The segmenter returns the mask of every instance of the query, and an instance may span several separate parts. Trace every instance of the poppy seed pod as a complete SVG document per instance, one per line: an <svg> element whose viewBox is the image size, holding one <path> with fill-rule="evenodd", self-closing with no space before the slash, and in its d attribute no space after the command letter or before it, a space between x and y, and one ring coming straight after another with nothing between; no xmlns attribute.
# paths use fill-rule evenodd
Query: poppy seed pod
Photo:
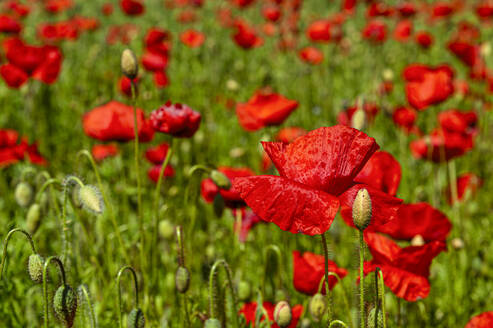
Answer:
<svg viewBox="0 0 493 328"><path fill-rule="evenodd" d="M291 309L289 305L286 301L282 301L278 303L277 304L274 310L274 319L278 326L282 328L287 327L291 323L292 317L292 313Z"/></svg>
<svg viewBox="0 0 493 328"><path fill-rule="evenodd" d="M176 272L175 277L175 284L176 288L180 293L184 293L188 290L190 281L190 274L187 268L183 266L179 266Z"/></svg>
<svg viewBox="0 0 493 328"><path fill-rule="evenodd" d="M38 228L41 220L41 207L39 204L35 203L29 207L26 218L26 227L27 229L30 234L34 234Z"/></svg>
<svg viewBox="0 0 493 328"><path fill-rule="evenodd" d="M31 187L28 183L24 182L20 182L16 187L14 194L16 201L19 205L23 207L27 207L30 203L32 199L33 195L33 191Z"/></svg>
<svg viewBox="0 0 493 328"><path fill-rule="evenodd" d="M43 272L44 260L39 254L33 254L29 256L28 263L28 272L31 279L33 281L37 283L42 283L43 276Z"/></svg>
<svg viewBox="0 0 493 328"><path fill-rule="evenodd" d="M76 313L77 305L77 295L71 287L67 285L61 285L57 290L54 297L53 301L54 311L57 318L62 322L64 326L68 328L72 327Z"/></svg>
<svg viewBox="0 0 493 328"><path fill-rule="evenodd" d="M231 183L227 176L221 172L217 170L212 170L210 174L210 177L215 184L220 188L222 189L229 190L231 187Z"/></svg>
<svg viewBox="0 0 493 328"><path fill-rule="evenodd" d="M135 308L133 309L132 309L128 316L127 327L130 328L143 328L145 325L145 318L143 313L141 309L139 308Z"/></svg>
<svg viewBox="0 0 493 328"><path fill-rule="evenodd" d="M137 77L138 73L138 62L136 57L133 51L129 49L125 49L122 53L121 60L121 69L123 74L128 78L132 80L133 80Z"/></svg>
<svg viewBox="0 0 493 328"><path fill-rule="evenodd" d="M378 311L378 315L376 325L375 324L376 309L375 307L371 309L368 316L368 328L376 328L383 327L383 314L381 310Z"/></svg>
<svg viewBox="0 0 493 328"><path fill-rule="evenodd" d="M313 319L318 322L320 321L327 310L328 305L326 299L322 294L318 293L311 298L309 305L309 311Z"/></svg>
<svg viewBox="0 0 493 328"><path fill-rule="evenodd" d="M221 328L221 324L219 320L214 318L209 318L211 319L207 319L204 324L204 328Z"/></svg>
<svg viewBox="0 0 493 328"><path fill-rule="evenodd" d="M104 209L104 202L100 192L95 186L89 185L84 185L78 189L78 196L80 202L85 209L96 214L101 214Z"/></svg>
<svg viewBox="0 0 493 328"><path fill-rule="evenodd" d="M372 215L372 207L371 200L370 196L368 192L365 188L361 188L358 192L354 200L352 208L352 212L353 222L356 227L361 231L367 228L370 223Z"/></svg>

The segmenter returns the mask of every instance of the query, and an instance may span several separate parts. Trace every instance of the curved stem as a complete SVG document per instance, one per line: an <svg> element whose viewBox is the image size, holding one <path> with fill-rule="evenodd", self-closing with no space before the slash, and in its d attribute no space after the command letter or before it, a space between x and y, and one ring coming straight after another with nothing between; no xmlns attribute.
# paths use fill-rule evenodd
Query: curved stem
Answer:
<svg viewBox="0 0 493 328"><path fill-rule="evenodd" d="M330 323L329 328L331 328L335 325L337 325L347 328L347 326L343 321L339 320L334 320Z"/></svg>
<svg viewBox="0 0 493 328"><path fill-rule="evenodd" d="M26 231L22 229L18 228L17 228L10 230L6 237L4 241L3 247L3 251L2 260L0 266L0 280L1 280L3 276L3 272L7 256L7 247L10 239L14 233L19 232L25 235L29 242L33 253L36 254L36 250L35 245L30 234Z"/></svg>
<svg viewBox="0 0 493 328"><path fill-rule="evenodd" d="M76 183L81 187L84 187L84 183L77 177L73 175L71 175L66 178L66 182L72 181Z"/></svg>
<svg viewBox="0 0 493 328"><path fill-rule="evenodd" d="M321 234L324 253L325 267L325 273L326 291L326 295L328 302L328 322L332 322L332 296L330 291L329 282L329 268L328 270L329 265L328 260L329 262L328 246L326 236L324 232L323 234Z"/></svg>
<svg viewBox="0 0 493 328"><path fill-rule="evenodd" d="M135 308L138 308L139 301L138 292L138 283L137 276L135 271L132 267L127 265L127 266L122 267L119 271L117 275L117 280L116 280L118 295L118 302L119 320L119 324L120 328L123 328L122 304L121 299L121 290L120 285L121 277L126 270L130 271L132 275L134 280L135 292Z"/></svg>
<svg viewBox="0 0 493 328"><path fill-rule="evenodd" d="M59 179L54 178L50 178L42 185L36 194L35 199L37 202L39 201L42 194L48 186L55 184L63 185Z"/></svg>
<svg viewBox="0 0 493 328"><path fill-rule="evenodd" d="M215 312L216 305L214 304L217 294L216 288L217 284L217 270L219 266L223 267L226 273L227 280L232 298L233 305L233 309L234 313L232 315L235 319L235 326L239 328L239 323L237 313L237 301L236 294L234 289L232 277L232 273L229 266L225 260L217 260L213 265L209 277L209 290L210 312L211 318L217 318L217 314Z"/></svg>
<svg viewBox="0 0 493 328"><path fill-rule="evenodd" d="M91 323L91 327L94 328L96 327L96 318L90 297L87 288L83 285L81 285L77 288L79 289L86 300L87 306L89 310Z"/></svg>
<svg viewBox="0 0 493 328"><path fill-rule="evenodd" d="M271 277L273 276L272 272L268 272L269 270L269 253L271 253L276 257L276 261L277 265L274 275L278 275L281 289L283 285L282 281L281 272L282 271L278 268L281 262L281 252L280 248L276 245L271 245L266 246L265 255L265 266L264 273L262 281L262 292L265 296L265 292L266 277Z"/></svg>
<svg viewBox="0 0 493 328"><path fill-rule="evenodd" d="M365 315L364 306L364 269L363 271L364 265L364 248L363 231L359 229L359 246L360 268L360 326L361 328L365 328Z"/></svg>
<svg viewBox="0 0 493 328"><path fill-rule="evenodd" d="M44 308L44 328L48 328L49 318L49 311L47 283L47 273L49 264L53 261L58 265L62 279L62 283L65 287L66 283L66 278L65 271L63 265L63 263L55 256L50 256L46 261L43 268L43 286Z"/></svg>

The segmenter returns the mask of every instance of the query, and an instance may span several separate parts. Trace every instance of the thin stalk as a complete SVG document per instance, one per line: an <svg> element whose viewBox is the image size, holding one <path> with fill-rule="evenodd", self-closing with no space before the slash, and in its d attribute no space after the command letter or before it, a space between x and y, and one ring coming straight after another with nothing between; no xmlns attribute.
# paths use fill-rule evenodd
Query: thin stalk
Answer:
<svg viewBox="0 0 493 328"><path fill-rule="evenodd" d="M363 231L359 229L359 246L360 268L360 326L361 328L365 328L365 318L364 297L364 269L363 271L364 263L364 248Z"/></svg>
<svg viewBox="0 0 493 328"><path fill-rule="evenodd" d="M335 326L336 325L337 325L347 328L347 326L343 321L339 320L335 320L330 323L329 328L331 328Z"/></svg>
<svg viewBox="0 0 493 328"><path fill-rule="evenodd" d="M43 272L43 286L44 308L44 328L48 328L49 326L49 305L48 298L47 277L47 273L49 264L53 261L58 265L62 279L62 283L65 287L66 283L66 278L65 271L63 265L63 263L55 256L50 256L46 261L44 265Z"/></svg>
<svg viewBox="0 0 493 328"><path fill-rule="evenodd" d="M127 266L122 267L119 271L117 275L116 284L117 286L118 296L117 300L118 302L119 326L121 328L123 328L122 301L121 300L121 290L120 285L121 277L126 270L130 271L132 275L134 280L135 292L135 308L139 307L138 283L137 276L135 271L132 267L127 265Z"/></svg>
<svg viewBox="0 0 493 328"><path fill-rule="evenodd" d="M385 328L387 327L386 323L386 319L385 300L385 288L382 271L378 268L377 269L379 281L379 284L381 292L380 294L381 298L381 307L383 319L383 328Z"/></svg>
<svg viewBox="0 0 493 328"><path fill-rule="evenodd" d="M10 239L13 235L14 233L19 232L25 235L29 242L32 250L33 254L37 254L36 251L35 245L30 234L26 231L22 229L18 228L17 228L10 230L6 237L4 241L3 247L2 260L0 266L0 280L2 280L4 268L6 262L7 254L7 247Z"/></svg>
<svg viewBox="0 0 493 328"><path fill-rule="evenodd" d="M230 291L232 299L233 305L233 312L232 316L234 319L235 327L239 327L239 323L237 313L237 299L233 284L232 273L229 266L225 260L217 260L213 265L209 277L209 290L210 312L211 318L217 318L219 314L215 312L217 306L216 301L218 296L217 293L217 269L221 266L223 267L226 273L227 281Z"/></svg>
<svg viewBox="0 0 493 328"><path fill-rule="evenodd" d="M325 233L321 234L324 254L325 266L325 273L326 291L326 295L328 303L328 322L330 323L332 320L332 297L329 286L329 260L328 245Z"/></svg>
<svg viewBox="0 0 493 328"><path fill-rule="evenodd" d="M84 297L86 301L87 307L89 311L90 317L91 327L94 328L97 326L97 323L95 314L89 294L88 290L87 289L84 285L80 285L78 289Z"/></svg>

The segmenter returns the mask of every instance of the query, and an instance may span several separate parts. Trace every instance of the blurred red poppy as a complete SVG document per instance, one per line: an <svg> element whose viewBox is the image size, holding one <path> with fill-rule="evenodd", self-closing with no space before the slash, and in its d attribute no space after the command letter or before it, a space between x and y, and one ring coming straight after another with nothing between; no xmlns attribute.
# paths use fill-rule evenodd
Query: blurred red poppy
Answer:
<svg viewBox="0 0 493 328"><path fill-rule="evenodd" d="M472 173L464 173L458 177L456 181L457 189L457 197L458 201L468 200L471 197L475 195L478 189L482 186L483 182L476 174ZM449 185L446 190L447 200L449 204L453 204L453 200L452 195L451 186Z"/></svg>
<svg viewBox="0 0 493 328"><path fill-rule="evenodd" d="M246 22L240 21L236 21L235 24L236 32L231 36L237 45L244 49L249 49L261 46L263 42L263 39L259 37L253 27L249 26Z"/></svg>
<svg viewBox="0 0 493 328"><path fill-rule="evenodd" d="M356 103L355 105L348 107L337 115L337 123L348 126L352 126L352 118L360 106ZM380 109L375 103L368 102L364 102L362 108L365 114L365 121L371 124L374 120Z"/></svg>
<svg viewBox="0 0 493 328"><path fill-rule="evenodd" d="M122 76L119 81L118 85L119 85L120 92L128 97L131 97L132 95L132 88L131 81L128 77L124 76ZM139 80L138 76L137 78L134 79L134 83L137 84Z"/></svg>
<svg viewBox="0 0 493 328"><path fill-rule="evenodd" d="M156 165L154 166L148 170L148 176L150 180L157 183L159 178L160 171L162 167L162 165ZM173 177L175 173L174 169L171 165L167 165L163 173L163 177Z"/></svg>
<svg viewBox="0 0 493 328"><path fill-rule="evenodd" d="M324 256L308 252L304 252L302 256L299 251L293 251L293 285L297 291L309 295L313 295L317 293L322 279L325 281L324 277L325 271L325 263ZM338 267L335 262L328 260L329 272L335 273L341 279L345 277L348 272L346 269ZM332 290L338 282L337 278L333 276L329 276L329 288ZM325 287L322 287L322 293L325 294Z"/></svg>
<svg viewBox="0 0 493 328"><path fill-rule="evenodd" d="M141 1L139 0L120 0L120 6L123 12L127 15L131 16L135 16L143 14L145 12L145 8Z"/></svg>
<svg viewBox="0 0 493 328"><path fill-rule="evenodd" d="M4 130L0 129L0 168L14 164L27 158L31 163L44 166L48 164L39 152L36 143L29 145L27 140L24 136L19 142L19 135L17 131L8 129Z"/></svg>
<svg viewBox="0 0 493 328"><path fill-rule="evenodd" d="M415 34L415 39L417 44L419 44L422 48L427 49L433 44L433 36L429 33L425 31L420 31Z"/></svg>
<svg viewBox="0 0 493 328"><path fill-rule="evenodd" d="M3 14L1 15L0 16L0 33L12 33L16 34L20 32L22 28L22 25L15 19L14 18L4 14Z"/></svg>
<svg viewBox="0 0 493 328"><path fill-rule="evenodd" d="M291 113L293 111L298 107L298 102L286 98L280 94L274 93L266 89L256 91L251 99L246 103L237 103L236 108L236 112L240 124L246 131L254 131L266 126L279 125L283 123Z"/></svg>
<svg viewBox="0 0 493 328"><path fill-rule="evenodd" d="M396 8L399 12L400 15L406 17L414 16L417 12L417 11L416 7L414 3L410 1L402 1L397 4L397 8Z"/></svg>
<svg viewBox="0 0 493 328"><path fill-rule="evenodd" d="M126 141L133 140L134 136L134 118L133 107L121 103L116 101L110 101L109 103L95 108L83 116L83 125L84 131L89 137L103 141ZM149 121L145 119L144 113L141 109L137 109L137 121L139 141L146 142L152 140L154 132Z"/></svg>
<svg viewBox="0 0 493 328"><path fill-rule="evenodd" d="M186 45L191 48L195 48L199 47L204 43L205 39L205 35L199 31L191 29L190 30L184 31L180 36L180 40Z"/></svg>
<svg viewBox="0 0 493 328"><path fill-rule="evenodd" d="M449 66L443 65L435 68L420 64L407 65L403 72L403 77L407 82L405 89L407 99L410 105L419 110L423 110L432 105L445 101L453 92L453 82L454 72Z"/></svg>
<svg viewBox="0 0 493 328"><path fill-rule="evenodd" d="M477 15L480 19L488 19L492 17L493 17L493 2L490 0L483 0L478 3L475 9L475 11Z"/></svg>
<svg viewBox="0 0 493 328"><path fill-rule="evenodd" d="M163 88L169 85L169 80L167 75L165 71L155 71L154 74L154 81L155 85L159 88Z"/></svg>
<svg viewBox="0 0 493 328"><path fill-rule="evenodd" d="M370 3L370 5L369 5L366 13L367 17L375 17L380 16L384 17L391 16L394 12L393 8L389 6L383 2L379 1L377 1Z"/></svg>
<svg viewBox="0 0 493 328"><path fill-rule="evenodd" d="M414 204L404 204L399 208L396 219L378 228L378 231L386 234L397 240L410 240L419 235L427 242L438 240L439 241L445 241L452 227L452 225L444 213L426 203L418 203Z"/></svg>
<svg viewBox="0 0 493 328"><path fill-rule="evenodd" d="M480 314L475 316L466 324L465 328L488 328L493 327L493 311L487 311L489 312L484 312Z"/></svg>
<svg viewBox="0 0 493 328"><path fill-rule="evenodd" d="M393 122L407 133L416 132L417 128L415 124L417 117L417 112L413 109L408 107L400 106L395 109L392 115Z"/></svg>
<svg viewBox="0 0 493 328"><path fill-rule="evenodd" d="M51 13L59 13L68 9L72 7L74 5L73 4L72 0L49 0L45 1L45 10Z"/></svg>
<svg viewBox="0 0 493 328"><path fill-rule="evenodd" d="M262 10L262 14L265 19L272 22L277 22L281 17L281 10L278 6L274 5L267 5L269 6L265 6Z"/></svg>
<svg viewBox="0 0 493 328"><path fill-rule="evenodd" d="M448 132L442 129L434 129L429 135L413 141L410 144L410 148L414 158L430 160L437 163L451 160L452 159L463 155L473 147L473 136L469 134L453 133Z"/></svg>
<svg viewBox="0 0 493 328"><path fill-rule="evenodd" d="M173 104L169 101L157 109L153 111L150 116L150 121L155 131L169 134L175 137L186 138L192 137L198 129L200 125L201 119L200 113L193 110L189 107L187 105L178 103Z"/></svg>
<svg viewBox="0 0 493 328"><path fill-rule="evenodd" d="M160 164L164 162L169 149L169 145L165 142L157 146L148 148L145 153L145 156L148 161L154 164Z"/></svg>
<svg viewBox="0 0 493 328"><path fill-rule="evenodd" d="M422 246L410 246L402 248L388 238L376 233L368 232L365 235L365 240L373 257L372 260L364 263L364 274L366 275L379 267L383 274L384 282L395 295L408 301L413 302L427 297L430 290L430 285L428 280L429 272L429 268L433 259L441 252L446 250L446 246L444 242L440 241L433 241Z"/></svg>
<svg viewBox="0 0 493 328"><path fill-rule="evenodd" d="M114 8L112 3L105 3L104 5L103 3L101 10L104 16L110 16L113 12Z"/></svg>
<svg viewBox="0 0 493 328"><path fill-rule="evenodd" d="M298 138L289 145L281 142L263 142L262 144L281 176L267 175L233 179L233 186L255 213L264 220L278 225L282 230L310 235L321 234L329 229L340 206L351 209L355 196L359 189L366 188L371 195L373 209L372 224L383 224L394 218L399 205L402 201L372 187L364 184L357 184L354 179L373 154L379 148L374 139L355 129L340 125L330 127L324 127L311 131L306 135Z"/></svg>
<svg viewBox="0 0 493 328"><path fill-rule="evenodd" d="M246 207L237 208L233 209L233 216L236 217L236 211L241 211L241 229L238 238L240 242L244 243L247 239L249 231L257 224L263 222L254 212L249 209L244 208ZM234 231L236 231L237 223L235 220L234 227Z"/></svg>
<svg viewBox="0 0 493 328"><path fill-rule="evenodd" d="M435 19L448 17L454 13L454 8L450 2L438 1L433 4L431 8L431 12L432 18L436 18Z"/></svg>
<svg viewBox="0 0 493 328"><path fill-rule="evenodd" d="M441 128L446 131L451 133L455 133L468 134L475 136L477 133L477 125L478 117L475 111L462 111L455 109L439 112L438 119Z"/></svg>
<svg viewBox="0 0 493 328"><path fill-rule="evenodd" d="M405 20L399 21L394 30L393 35L394 39L401 42L408 41L412 33L413 25L412 21L407 19Z"/></svg>
<svg viewBox="0 0 493 328"><path fill-rule="evenodd" d="M381 43L385 41L386 40L387 32L387 27L385 23L379 20L373 20L368 22L368 23L364 28L362 34L363 38L376 43Z"/></svg>
<svg viewBox="0 0 493 328"><path fill-rule="evenodd" d="M245 317L247 325L251 324L251 327L254 328L256 319L257 307L257 302L250 302L243 305L239 312L241 314ZM294 305L292 308L292 316L291 323L286 328L296 328L297 324L303 313L303 305ZM267 313L270 322L272 323L271 328L279 328L279 326L275 323L274 319L274 315L275 305L269 302L263 302L263 307ZM260 320L261 322L265 320L265 318L263 315Z"/></svg>
<svg viewBox="0 0 493 328"><path fill-rule="evenodd" d="M50 43L57 42L65 40L75 40L79 37L79 32L76 26L71 22L67 21L65 22L59 22L50 24L48 23L41 24L38 28L38 34L41 39L46 42Z"/></svg>
<svg viewBox="0 0 493 328"><path fill-rule="evenodd" d="M117 155L119 152L118 146L115 144L97 144L99 145L94 145L92 148L92 155L96 161L100 162L105 159L109 157L113 157Z"/></svg>
<svg viewBox="0 0 493 328"><path fill-rule="evenodd" d="M318 42L327 42L331 40L331 24L329 20L317 20L310 24L306 31L307 36L311 41Z"/></svg>
<svg viewBox="0 0 493 328"><path fill-rule="evenodd" d="M314 65L320 64L323 60L323 53L318 49L314 47L306 47L302 49L301 49L299 53L299 56L303 61L308 63Z"/></svg>

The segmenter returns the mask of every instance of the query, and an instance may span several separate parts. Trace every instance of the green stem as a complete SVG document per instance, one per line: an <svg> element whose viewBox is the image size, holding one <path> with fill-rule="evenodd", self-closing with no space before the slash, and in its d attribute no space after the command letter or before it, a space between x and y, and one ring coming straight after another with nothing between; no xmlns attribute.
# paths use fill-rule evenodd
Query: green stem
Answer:
<svg viewBox="0 0 493 328"><path fill-rule="evenodd" d="M329 260L328 245L326 237L325 232L321 234L324 254L325 266L325 273L326 291L326 295L328 303L328 322L330 323L332 320L332 296L330 291L329 282Z"/></svg>
<svg viewBox="0 0 493 328"><path fill-rule="evenodd" d="M122 267L118 272L116 281L118 294L118 300L117 298L118 303L119 323L119 328L123 328L122 302L121 299L121 290L120 285L121 277L126 270L130 271L132 275L134 280L135 292L135 308L139 307L138 283L137 276L135 271L132 267L127 265L127 266Z"/></svg>
<svg viewBox="0 0 493 328"><path fill-rule="evenodd" d="M50 256L46 261L44 265L43 272L43 286L44 308L44 327L47 328L49 327L49 305L48 298L47 277L47 273L49 264L53 261L58 265L62 279L62 283L65 287L66 283L66 278L65 271L63 265L63 263L57 257L53 256Z"/></svg>
<svg viewBox="0 0 493 328"><path fill-rule="evenodd" d="M335 325L337 325L347 328L347 326L343 321L339 320L335 320L331 322L329 326L329 328L331 328Z"/></svg>
<svg viewBox="0 0 493 328"><path fill-rule="evenodd" d="M364 246L363 231L359 229L359 246L360 268L360 326L361 328L365 328L365 317L364 296L364 269L363 271L364 265Z"/></svg>
<svg viewBox="0 0 493 328"><path fill-rule="evenodd" d="M383 278L383 274L379 267L377 269L379 281L379 285L381 301L381 308L383 319L383 328L385 328L387 327L386 323L386 319L385 300L385 287Z"/></svg>
<svg viewBox="0 0 493 328"><path fill-rule="evenodd" d="M218 318L218 315L215 311L217 307L217 303L216 301L218 296L217 289L217 269L221 266L223 267L226 273L227 281L230 291L232 299L233 305L233 310L232 317L235 318L235 327L239 327L239 324L237 312L237 299L233 284L232 274L231 270L229 266L225 260L217 260L213 265L209 277L209 292L210 310L210 314L211 318Z"/></svg>
<svg viewBox="0 0 493 328"><path fill-rule="evenodd" d="M19 228L16 228L9 231L4 241L3 247L3 251L2 260L0 266L0 280L2 280L4 268L6 262L7 254L7 247L10 239L13 235L14 233L19 232L25 235L29 242L32 250L33 254L36 254L36 249L33 241L32 238L28 232L24 230Z"/></svg>
<svg viewBox="0 0 493 328"><path fill-rule="evenodd" d="M86 301L90 316L91 326L93 328L97 327L96 326L96 318L93 306L90 298L89 293L87 289L84 285L80 285L78 289L80 290Z"/></svg>

